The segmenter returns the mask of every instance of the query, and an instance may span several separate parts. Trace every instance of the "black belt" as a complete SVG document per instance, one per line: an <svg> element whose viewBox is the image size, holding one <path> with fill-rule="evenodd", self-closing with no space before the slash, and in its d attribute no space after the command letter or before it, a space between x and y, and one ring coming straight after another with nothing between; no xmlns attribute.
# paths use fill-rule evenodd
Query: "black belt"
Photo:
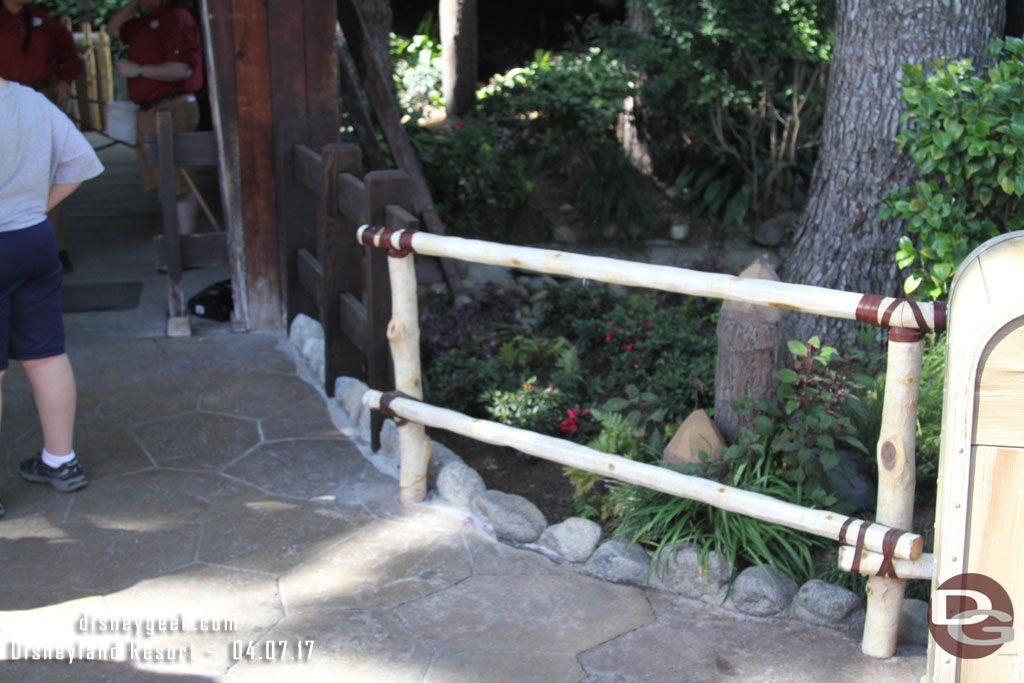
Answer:
<svg viewBox="0 0 1024 683"><path fill-rule="evenodd" d="M191 94L178 94L170 96L156 99L149 102L139 104L139 110L146 111L155 107L160 104L174 100L183 97L195 97Z"/></svg>

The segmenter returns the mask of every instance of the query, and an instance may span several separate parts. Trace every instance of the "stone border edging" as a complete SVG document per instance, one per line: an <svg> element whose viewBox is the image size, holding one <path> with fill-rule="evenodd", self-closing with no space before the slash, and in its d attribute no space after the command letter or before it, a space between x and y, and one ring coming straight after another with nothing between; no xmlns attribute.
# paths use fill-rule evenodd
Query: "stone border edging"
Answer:
<svg viewBox="0 0 1024 683"><path fill-rule="evenodd" d="M689 544L678 544L668 557L654 557L641 547L615 538L601 543L601 526L577 516L549 526L543 513L525 497L486 488L481 476L447 447L433 440L428 477L428 502L439 502L468 515L467 520L497 541L536 552L573 571L602 580L664 590L749 616L794 619L855 634L863 629L865 610L862 600L851 591L815 578L800 586L790 578L763 567L749 567L740 572L729 589L730 566L721 555L711 552L705 571L700 568L698 549ZM323 395L334 423L380 472L399 479L399 449L397 429L392 419L384 420L379 453L370 450L370 412L361 402L367 386L357 378L341 377L336 380L333 400ZM293 321L287 336L302 378L322 390L324 379L324 334L319 322L299 313ZM928 637L927 601L906 598L903 603L899 629L901 645L926 646ZM657 571L651 572L653 558Z"/></svg>

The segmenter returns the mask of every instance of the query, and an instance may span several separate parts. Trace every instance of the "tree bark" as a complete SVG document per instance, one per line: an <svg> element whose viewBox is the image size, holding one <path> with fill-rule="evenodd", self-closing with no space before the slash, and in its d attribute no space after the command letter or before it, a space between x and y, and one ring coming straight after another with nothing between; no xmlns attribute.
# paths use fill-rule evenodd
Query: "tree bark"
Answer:
<svg viewBox="0 0 1024 683"><path fill-rule="evenodd" d="M386 66L389 76L391 71L390 48L390 40L389 35L391 31L393 19L390 0L359 0L359 10L364 22L373 49L380 59L380 63Z"/></svg>
<svg viewBox="0 0 1024 683"><path fill-rule="evenodd" d="M442 47L442 93L445 99L448 117L461 116L472 109L475 103L475 94L477 79L478 46L477 31L477 0L439 0L439 24Z"/></svg>
<svg viewBox="0 0 1024 683"><path fill-rule="evenodd" d="M894 139L900 128L902 64L921 63L940 58L980 60L986 43L1001 36L1005 21L1005 0L961 0L954 4L940 0L897 0L881 3L864 0L838 0L836 34L828 85L822 143L808 199L783 272L783 280L865 293L895 296L903 295L894 255L903 226L897 221L878 218L887 194L913 180L913 164L898 152ZM833 342L850 335L851 326L843 321L798 316L793 335L801 340L816 334Z"/></svg>

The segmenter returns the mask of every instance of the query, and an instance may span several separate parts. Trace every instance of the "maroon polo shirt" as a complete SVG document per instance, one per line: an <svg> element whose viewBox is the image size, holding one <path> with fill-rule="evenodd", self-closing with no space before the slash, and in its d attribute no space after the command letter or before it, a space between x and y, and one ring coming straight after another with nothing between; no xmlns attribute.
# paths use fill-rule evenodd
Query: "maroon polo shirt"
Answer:
<svg viewBox="0 0 1024 683"><path fill-rule="evenodd" d="M78 55L72 35L63 25L41 9L29 7L32 25L31 37L27 54L22 51L27 33L23 13L12 14L0 5L0 77L26 85L33 85L54 77L70 84L82 71L83 65Z"/></svg>
<svg viewBox="0 0 1024 683"><path fill-rule="evenodd" d="M191 76L185 81L171 82L159 81L141 77L127 79L129 98L137 104L145 104L159 99L197 92L201 88L203 81L202 56L199 30L189 11L170 5L163 5L150 13L127 21L120 27L120 37L128 46L128 59L142 65L152 65L170 62L181 62L192 68Z"/></svg>

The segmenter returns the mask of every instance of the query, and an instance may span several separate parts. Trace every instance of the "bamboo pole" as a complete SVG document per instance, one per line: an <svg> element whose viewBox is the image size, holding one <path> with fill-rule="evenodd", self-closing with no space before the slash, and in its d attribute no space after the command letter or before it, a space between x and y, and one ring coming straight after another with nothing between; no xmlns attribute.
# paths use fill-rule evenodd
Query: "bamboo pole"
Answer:
<svg viewBox="0 0 1024 683"><path fill-rule="evenodd" d="M862 574L877 574L882 567L884 562L884 555L866 550L861 551L859 562L854 563L857 556L856 547L845 545L840 547L838 557L838 566L841 570L849 572L857 571ZM893 569L900 579L916 579L931 580L934 569L934 555L930 553L923 553L917 560L909 561L895 558L891 560Z"/></svg>
<svg viewBox="0 0 1024 683"><path fill-rule="evenodd" d="M899 528L910 528L912 524L915 481L916 416L924 342L922 334L890 329L882 420L877 452L879 474L876 522ZM862 652L875 658L887 658L893 655L897 646L899 621L905 586L905 580L875 575L867 583L867 609L862 641Z"/></svg>
<svg viewBox="0 0 1024 683"><path fill-rule="evenodd" d="M423 398L421 374L420 340L417 287L414 258L410 253L392 253L388 257L390 285L392 296L392 317L386 330L393 359L396 390L418 400ZM397 420L400 450L400 500L404 503L419 502L425 498L427 489L427 470L431 452L431 444L421 423Z"/></svg>
<svg viewBox="0 0 1024 683"><path fill-rule="evenodd" d="M941 302L920 302L840 291L815 286L741 278L736 276L537 248L516 246L410 230L391 230L365 225L358 230L357 239L368 246L398 248L399 239L414 253L486 264L511 267L635 287L640 287L696 296L712 297L865 322L877 326L939 331L945 328L945 305Z"/></svg>
<svg viewBox="0 0 1024 683"><path fill-rule="evenodd" d="M89 107L92 129L101 131L105 129L103 115L98 104L99 98L97 78L97 61L92 31L92 25L90 21L83 21L81 25L84 44L86 49L84 57L86 78L87 95L91 103Z"/></svg>
<svg viewBox="0 0 1024 683"><path fill-rule="evenodd" d="M472 418L457 412L403 397L387 397L387 409L396 416L428 426L443 429L495 445L508 446L531 455L610 478L705 503L724 510L741 514L845 543L852 543L862 537L862 546L876 552L883 552L885 537L899 535L893 544L893 557L911 560L918 558L923 548L922 536L910 532L893 530L884 525L858 520L834 513L783 502L766 495L731 487L706 479L600 452L579 444L488 421ZM363 404L378 411L385 394L371 389L364 393Z"/></svg>
<svg viewBox="0 0 1024 683"><path fill-rule="evenodd" d="M110 37L106 32L101 30L99 34L98 61L99 80L101 85L101 99L104 103L115 100L111 46ZM104 131L106 122L104 118Z"/></svg>

